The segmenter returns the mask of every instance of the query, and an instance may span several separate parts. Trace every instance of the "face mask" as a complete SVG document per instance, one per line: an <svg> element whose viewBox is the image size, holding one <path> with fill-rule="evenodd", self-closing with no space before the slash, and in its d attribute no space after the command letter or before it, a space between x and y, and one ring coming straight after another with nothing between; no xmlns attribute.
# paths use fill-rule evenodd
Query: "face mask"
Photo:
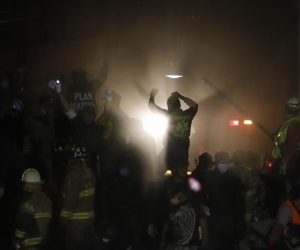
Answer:
<svg viewBox="0 0 300 250"><path fill-rule="evenodd" d="M85 117L83 120L83 123L86 125L88 125L92 123L93 122L93 118L88 116L89 117Z"/></svg>
<svg viewBox="0 0 300 250"><path fill-rule="evenodd" d="M226 164L219 164L218 167L219 172L223 174L224 173L228 170L228 165Z"/></svg>
<svg viewBox="0 0 300 250"><path fill-rule="evenodd" d="M107 243L111 240L107 238L102 238L102 240L101 238L102 242Z"/></svg>
<svg viewBox="0 0 300 250"><path fill-rule="evenodd" d="M128 176L129 172L126 168L121 168L119 171L120 175L124 177Z"/></svg>

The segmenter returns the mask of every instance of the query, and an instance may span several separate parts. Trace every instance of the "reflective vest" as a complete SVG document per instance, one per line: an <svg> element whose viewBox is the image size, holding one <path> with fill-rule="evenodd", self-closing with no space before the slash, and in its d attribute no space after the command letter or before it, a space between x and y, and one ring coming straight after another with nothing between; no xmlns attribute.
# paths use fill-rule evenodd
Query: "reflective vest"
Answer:
<svg viewBox="0 0 300 250"><path fill-rule="evenodd" d="M72 221L72 224L76 223L76 221L82 225L83 224L88 225L93 224L94 214L94 203L95 187L95 183L96 183L94 174L91 169L84 165L84 163L79 163L75 166L72 166L67 170L67 174L62 189L63 206L60 214L61 218L66 219Z"/></svg>
<svg viewBox="0 0 300 250"><path fill-rule="evenodd" d="M52 218L52 205L51 201L45 194L40 191L36 191L31 193L28 198L22 204L20 208L17 227L16 228L14 234L17 238L21 240L23 247L29 246L33 246L42 245L48 233L49 227L50 222Z"/></svg>
<svg viewBox="0 0 300 250"><path fill-rule="evenodd" d="M282 206L287 206L291 209L292 213L292 219L291 223L300 225L300 217L299 213L296 209L292 202L288 200L289 201L284 202ZM273 245L275 241L279 239L278 230L277 232L278 224L278 217L275 224L271 232L270 239L270 246L272 246ZM284 230L284 235L287 239L287 233L289 228L286 226Z"/></svg>
<svg viewBox="0 0 300 250"><path fill-rule="evenodd" d="M279 130L279 131L274 139L275 146L272 151L272 155L274 159L276 159L280 158L282 154L281 149L282 151L282 147L285 142L288 129L288 128L290 124L291 123L295 121L300 122L300 118L299 117L295 117L288 120L283 124Z"/></svg>

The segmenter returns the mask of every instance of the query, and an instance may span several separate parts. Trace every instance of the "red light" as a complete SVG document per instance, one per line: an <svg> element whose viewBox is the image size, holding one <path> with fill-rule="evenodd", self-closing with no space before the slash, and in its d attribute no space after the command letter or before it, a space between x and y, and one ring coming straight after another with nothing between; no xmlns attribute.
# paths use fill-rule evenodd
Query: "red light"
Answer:
<svg viewBox="0 0 300 250"><path fill-rule="evenodd" d="M272 162L265 162L265 166L269 168L273 167L272 166Z"/></svg>
<svg viewBox="0 0 300 250"><path fill-rule="evenodd" d="M239 126L239 120L230 120L229 125L232 126Z"/></svg>

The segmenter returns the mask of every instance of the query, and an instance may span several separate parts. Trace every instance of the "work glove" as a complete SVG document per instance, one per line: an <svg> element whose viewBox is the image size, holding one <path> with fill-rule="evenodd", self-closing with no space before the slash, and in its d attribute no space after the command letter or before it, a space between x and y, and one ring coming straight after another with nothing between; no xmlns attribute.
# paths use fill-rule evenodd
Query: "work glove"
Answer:
<svg viewBox="0 0 300 250"><path fill-rule="evenodd" d="M150 96L153 97L157 95L158 91L158 89L155 89L155 88L151 90Z"/></svg>
<svg viewBox="0 0 300 250"><path fill-rule="evenodd" d="M109 89L106 89L105 92L105 99L108 101L112 101L114 95L114 91Z"/></svg>
<svg viewBox="0 0 300 250"><path fill-rule="evenodd" d="M148 235L152 238L156 237L158 233L157 234L157 230L156 227L152 224L150 225L148 225Z"/></svg>
<svg viewBox="0 0 300 250"><path fill-rule="evenodd" d="M21 240L17 239L19 238L14 238L13 241L13 248L16 249L21 249L22 245Z"/></svg>
<svg viewBox="0 0 300 250"><path fill-rule="evenodd" d="M58 93L61 93L62 89L61 81L59 80L51 80L50 82L49 80L48 87L49 87L54 90Z"/></svg>
<svg viewBox="0 0 300 250"><path fill-rule="evenodd" d="M57 93L61 93L62 89L62 86L61 81L57 80L55 82L56 91Z"/></svg>

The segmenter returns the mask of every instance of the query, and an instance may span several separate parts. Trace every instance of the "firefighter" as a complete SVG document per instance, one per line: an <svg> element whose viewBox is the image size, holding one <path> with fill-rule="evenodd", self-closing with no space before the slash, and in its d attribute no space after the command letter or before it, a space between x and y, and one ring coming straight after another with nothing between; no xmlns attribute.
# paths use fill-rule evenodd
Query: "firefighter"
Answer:
<svg viewBox="0 0 300 250"><path fill-rule="evenodd" d="M25 192L20 208L18 217L17 226L15 230L13 244L16 249L32 250L36 250L45 249L46 241L49 234L50 223L52 218L52 214L51 207L52 203L50 199L41 191L43 182L41 180L40 173L36 170L31 168L27 170L23 173L22 179L23 183L23 188Z"/></svg>
<svg viewBox="0 0 300 250"><path fill-rule="evenodd" d="M246 154L243 150L236 150L233 155L232 161L234 164L234 171L240 179L243 185L244 189L245 212L245 237L241 243L242 244L248 244L249 242L251 230L251 224L253 213L253 208L255 204L257 191L260 183L259 175L254 172L250 165L247 161Z"/></svg>
<svg viewBox="0 0 300 250"><path fill-rule="evenodd" d="M286 170L290 171L287 167L287 165L293 165L293 160L297 155L299 150L300 142L300 124L299 111L300 103L298 99L292 96L285 104L285 121L279 130L275 138L275 146L272 151L272 155L276 160L275 166L279 167L281 174L286 174Z"/></svg>
<svg viewBox="0 0 300 250"><path fill-rule="evenodd" d="M62 186L62 209L60 213L60 224L65 236L65 244L66 250L73 250L80 249L80 245L85 238L93 233L94 217L94 207L95 181L95 176L92 170L85 165L85 160L86 152L85 148L75 146L70 149L71 156L66 171L66 177Z"/></svg>

